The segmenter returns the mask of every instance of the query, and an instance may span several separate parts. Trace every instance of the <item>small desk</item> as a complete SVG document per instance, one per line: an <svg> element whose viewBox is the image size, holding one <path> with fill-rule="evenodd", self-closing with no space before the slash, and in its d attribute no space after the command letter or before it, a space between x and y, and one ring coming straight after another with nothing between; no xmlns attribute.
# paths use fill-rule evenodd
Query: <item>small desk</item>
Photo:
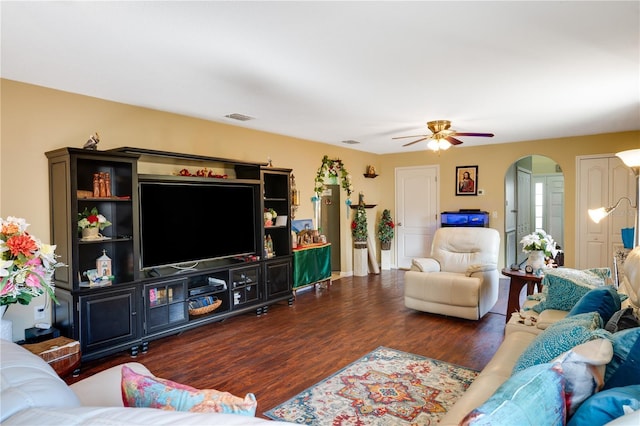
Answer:
<svg viewBox="0 0 640 426"><path fill-rule="evenodd" d="M293 250L293 289L295 298L295 291L299 288L327 281L330 286L331 270L331 243L324 244L316 244L300 247Z"/></svg>
<svg viewBox="0 0 640 426"><path fill-rule="evenodd" d="M520 303L519 299L520 293L525 284L527 287L527 295L533 294L536 285L541 283L543 276L538 276L534 274L528 274L521 270L512 270L508 268L505 268L501 271L503 275L510 277L509 295L508 300L506 316L506 322L508 322L512 313L520 311Z"/></svg>

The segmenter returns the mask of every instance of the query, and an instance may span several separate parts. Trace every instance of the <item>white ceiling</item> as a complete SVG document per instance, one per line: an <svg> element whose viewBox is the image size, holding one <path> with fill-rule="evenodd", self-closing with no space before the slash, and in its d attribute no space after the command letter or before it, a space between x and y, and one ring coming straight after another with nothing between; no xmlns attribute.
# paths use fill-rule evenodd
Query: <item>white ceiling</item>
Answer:
<svg viewBox="0 0 640 426"><path fill-rule="evenodd" d="M496 133L494 138L460 137L467 146L634 130L640 130L640 1L591 1L405 2L246 2L242 1L92 2L1 2L1 74L3 78L234 125L338 145L346 139L361 142L351 148L380 154L424 149L427 141L403 148L411 139L391 140L395 136L427 134L426 121L449 118L457 131ZM243 123L223 117L233 112L256 118Z"/></svg>

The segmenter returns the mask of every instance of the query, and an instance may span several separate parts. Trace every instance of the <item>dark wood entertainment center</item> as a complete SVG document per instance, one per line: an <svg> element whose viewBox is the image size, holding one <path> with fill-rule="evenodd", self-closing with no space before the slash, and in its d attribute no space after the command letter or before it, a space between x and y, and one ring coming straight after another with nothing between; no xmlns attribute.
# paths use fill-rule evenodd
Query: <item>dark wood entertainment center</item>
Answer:
<svg viewBox="0 0 640 426"><path fill-rule="evenodd" d="M53 324L64 336L80 341L83 361L90 360L129 349L132 355L146 351L150 341L191 328L219 321L231 316L254 311L259 315L265 313L270 305L282 301L293 303L291 230L290 169L268 167L266 163L256 163L203 156L126 147L105 151L63 148L46 153L49 164L51 242L57 245L56 253L67 267L57 269L55 273L56 297L59 303L54 305ZM141 181L206 186L254 188L254 224L246 224L255 230L255 253L203 260L190 265L162 265L155 267L143 267L141 261L140 186ZM113 224L102 231L100 239L86 241L77 230L78 213L95 207ZM106 286L92 285L83 273L96 267L96 261L105 252L112 260L112 278ZM110 197L89 196L95 173L107 173L110 178ZM220 305L210 313L196 314L188 308L191 300L209 296ZM263 216L264 209L274 209L279 215L287 216L286 223L265 227ZM232 205L211 213L217 220L207 225L225 227L224 214L233 214ZM212 177L193 175L177 175L179 170L210 170ZM275 256L266 256L263 243L269 236ZM213 208L226 200L210 200ZM159 233L180 232L176 230L157 229ZM233 238L233 229L226 229L227 238ZM194 226L191 232L199 232L192 222L184 226ZM143 165L149 172L138 174ZM166 250L180 250L168 246ZM211 244L224 244L223 240Z"/></svg>

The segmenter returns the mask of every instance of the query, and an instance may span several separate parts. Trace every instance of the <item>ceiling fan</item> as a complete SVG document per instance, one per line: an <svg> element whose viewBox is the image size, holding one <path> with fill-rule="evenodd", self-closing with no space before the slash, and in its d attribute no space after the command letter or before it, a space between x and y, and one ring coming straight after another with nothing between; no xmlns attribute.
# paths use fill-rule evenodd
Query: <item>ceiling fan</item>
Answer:
<svg viewBox="0 0 640 426"><path fill-rule="evenodd" d="M403 145L405 147L428 139L432 139L428 143L427 147L435 151L444 150L448 149L451 145L458 145L464 143L455 137L460 136L468 136L491 137L495 135L491 133L459 132L450 129L451 123L449 120L436 120L434 121L429 121L427 125L432 134L430 135L419 135L395 137L391 139L414 138L418 137L421 138Z"/></svg>

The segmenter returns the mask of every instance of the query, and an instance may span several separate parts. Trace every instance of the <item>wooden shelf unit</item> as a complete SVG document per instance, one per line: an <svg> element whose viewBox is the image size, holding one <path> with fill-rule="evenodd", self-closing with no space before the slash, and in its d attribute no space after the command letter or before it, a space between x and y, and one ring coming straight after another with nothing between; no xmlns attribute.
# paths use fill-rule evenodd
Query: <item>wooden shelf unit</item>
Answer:
<svg viewBox="0 0 640 426"><path fill-rule="evenodd" d="M58 246L56 252L67 267L57 269L54 277L59 304L54 307L54 324L64 336L80 342L83 361L94 359L127 349L133 354L147 350L149 341L250 311L263 314L271 304L281 301L293 302L292 279L291 225L289 216L285 225L269 227L258 226L255 239L260 242L270 235L276 256L267 259L259 243L255 254L242 259L229 258L200 262L196 268L179 272L169 267L143 271L140 262L141 238L139 220L140 216L139 181L152 180L205 184L246 185L257 187L262 195L256 203L255 214L261 224L264 208L271 208L286 217L291 210L290 189L290 169L274 169L263 163L246 162L215 157L125 147L107 151L63 148L45 153L49 163L51 219L51 241ZM78 212L95 207L113 224L100 232L107 238L93 241L82 241L77 228ZM95 267L95 261L104 251L112 260L113 281L107 286L91 287L83 273ZM204 315L188 315L188 300L211 294L222 301L217 309ZM87 191L91 190L93 175L98 172L110 173L112 197L86 197ZM178 176L174 174L184 167L200 169L209 168L226 177ZM140 167L145 167L144 173L139 173Z"/></svg>

